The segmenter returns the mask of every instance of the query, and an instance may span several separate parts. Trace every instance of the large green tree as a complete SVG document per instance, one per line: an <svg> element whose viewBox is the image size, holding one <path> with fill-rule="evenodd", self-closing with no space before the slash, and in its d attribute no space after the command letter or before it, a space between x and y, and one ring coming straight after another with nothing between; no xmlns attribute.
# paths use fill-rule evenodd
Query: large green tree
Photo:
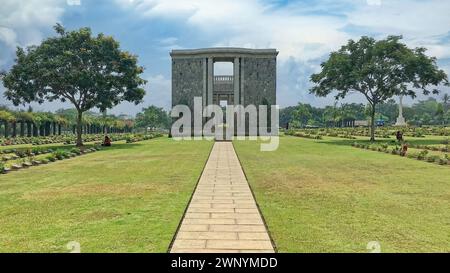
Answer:
<svg viewBox="0 0 450 273"><path fill-rule="evenodd" d="M386 39L377 41L369 37L363 37L358 41L351 40L339 50L331 53L329 59L321 65L321 72L311 75L311 81L316 84L311 88L310 92L319 96L326 96L336 91L335 99L342 99L352 92L363 94L369 103L371 111L371 140L375 141L375 120L376 106L394 96L401 95L415 97L419 89L426 95L432 93L439 94L438 86L448 83L447 75L443 70L439 69L436 63L436 58L426 56L426 48L419 48L411 49L401 42L402 36L390 36ZM429 86L435 86L430 91Z"/></svg>
<svg viewBox="0 0 450 273"><path fill-rule="evenodd" d="M76 31L67 31L59 24L54 27L58 35L43 41L41 45L30 47L26 49L18 48L16 63L8 73L3 73L4 85L7 89L5 93L6 98L10 100L16 105L28 103L35 101L39 103L58 100L71 102L77 111L77 145L82 146L82 127L83 113L95 107L104 110L113 107L123 101L140 103L146 92L140 87L147 82L140 77L144 69L138 65L137 56L121 50L118 42L111 37L100 34L93 36L90 28L82 28Z"/></svg>
<svg viewBox="0 0 450 273"><path fill-rule="evenodd" d="M168 114L163 108L159 108L155 106L150 106L142 109L142 112L137 114L136 117L136 127L143 128L151 127L160 128L169 128L170 118Z"/></svg>
<svg viewBox="0 0 450 273"><path fill-rule="evenodd" d="M308 121L313 117L312 113L312 109L311 105L307 104L299 103L296 107L292 114L292 122L294 123L294 127L302 127L308 124Z"/></svg>

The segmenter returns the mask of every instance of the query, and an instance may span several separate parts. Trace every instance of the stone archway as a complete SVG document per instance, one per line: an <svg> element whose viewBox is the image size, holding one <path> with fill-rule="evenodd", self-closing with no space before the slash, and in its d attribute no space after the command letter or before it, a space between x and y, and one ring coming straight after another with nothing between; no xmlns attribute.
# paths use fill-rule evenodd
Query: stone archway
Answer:
<svg viewBox="0 0 450 273"><path fill-rule="evenodd" d="M268 105L276 105L276 59L279 52L274 49L221 48L207 48L208 49L173 50L170 54L172 58L172 106L183 105L187 105L193 113L194 111L194 97L201 97L203 110L209 105L219 105L221 100L226 100L228 104L234 106L241 105L244 107L251 105L258 107L263 99L267 100ZM214 75L214 62L229 62L233 63L233 71L232 75ZM204 125L207 119L203 119Z"/></svg>

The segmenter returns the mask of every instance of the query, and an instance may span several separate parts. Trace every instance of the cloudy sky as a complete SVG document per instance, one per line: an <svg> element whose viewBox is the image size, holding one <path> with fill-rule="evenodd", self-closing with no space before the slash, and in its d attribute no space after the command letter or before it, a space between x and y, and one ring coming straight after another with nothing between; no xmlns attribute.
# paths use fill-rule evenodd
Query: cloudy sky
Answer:
<svg viewBox="0 0 450 273"><path fill-rule="evenodd" d="M173 49L224 46L259 48L275 48L279 50L277 99L281 107L294 105L299 101L319 106L333 103L333 98L317 98L307 93L310 86L309 76L318 70L320 64L330 52L337 49L349 39L356 39L365 34L381 39L389 35L403 35L405 43L412 47L424 46L429 49L428 54L438 58L440 66L450 74L450 1L437 0L245 0L58 0L0 0L0 70L8 70L13 63L16 47L37 44L44 38L54 35L52 27L58 21L70 30L88 26L96 33L102 32L113 36L120 41L123 49L138 55L141 64L146 68L144 77L149 81L145 101L142 105L136 106L125 103L116 107L112 112L134 114L143 107L153 104L169 109L170 103L170 62L169 51ZM53 103L34 107L38 109L59 109L62 103ZM12 105L2 97L3 87L0 83L0 104ZM346 101L363 101L359 96L353 95Z"/></svg>

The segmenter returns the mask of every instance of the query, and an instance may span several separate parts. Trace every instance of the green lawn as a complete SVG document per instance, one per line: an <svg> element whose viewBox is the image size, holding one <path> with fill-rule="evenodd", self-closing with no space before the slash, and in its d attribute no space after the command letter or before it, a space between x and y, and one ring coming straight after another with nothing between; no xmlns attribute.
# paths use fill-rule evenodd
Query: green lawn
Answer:
<svg viewBox="0 0 450 273"><path fill-rule="evenodd" d="M369 241L380 241L382 252L450 252L450 167L437 165L382 153L363 150L340 144L340 139L326 139L319 141L295 137L280 137L280 148L275 152L260 152L259 143L250 141L235 141L234 145L279 252L367 252L366 246Z"/></svg>
<svg viewBox="0 0 450 273"><path fill-rule="evenodd" d="M160 138L132 144L115 144L109 149L79 157L0 176L0 252L68 252L66 246L69 241L76 241L80 243L82 252L166 252L206 161L213 143L205 141L193 141L177 142L167 138Z"/></svg>

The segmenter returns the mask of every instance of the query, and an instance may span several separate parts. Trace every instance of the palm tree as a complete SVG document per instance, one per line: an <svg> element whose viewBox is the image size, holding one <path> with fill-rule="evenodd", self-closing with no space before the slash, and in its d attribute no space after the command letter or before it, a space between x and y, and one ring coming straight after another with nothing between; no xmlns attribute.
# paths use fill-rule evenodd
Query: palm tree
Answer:
<svg viewBox="0 0 450 273"><path fill-rule="evenodd" d="M56 118L55 118L58 129L57 130L57 134L60 135L61 135L62 131L62 126L67 127L65 126L69 125L69 121L65 118L59 115L56 115Z"/></svg>
<svg viewBox="0 0 450 273"><path fill-rule="evenodd" d="M9 132L10 130L9 125L16 120L13 114L8 111L4 110L0 110L0 122L3 122L4 124L4 134L5 138L9 137Z"/></svg>
<svg viewBox="0 0 450 273"><path fill-rule="evenodd" d="M326 106L326 107L323 112L322 120L326 127L329 127L331 123L333 125L330 127L334 127L335 123L335 118L334 120L335 114L335 108L331 106Z"/></svg>
<svg viewBox="0 0 450 273"><path fill-rule="evenodd" d="M444 116L445 112L443 104L439 103L437 105L437 109L435 115L438 120L442 122L442 125L445 125Z"/></svg>
<svg viewBox="0 0 450 273"><path fill-rule="evenodd" d="M33 122L33 114L30 112L20 111L15 113L16 120L20 123L20 136L23 137L25 136L25 128L26 128L28 137L31 137L32 134L31 129L32 131L31 127Z"/></svg>
<svg viewBox="0 0 450 273"><path fill-rule="evenodd" d="M450 95L446 93L446 94L443 95L442 100L444 106L444 110L446 111L449 110Z"/></svg>

